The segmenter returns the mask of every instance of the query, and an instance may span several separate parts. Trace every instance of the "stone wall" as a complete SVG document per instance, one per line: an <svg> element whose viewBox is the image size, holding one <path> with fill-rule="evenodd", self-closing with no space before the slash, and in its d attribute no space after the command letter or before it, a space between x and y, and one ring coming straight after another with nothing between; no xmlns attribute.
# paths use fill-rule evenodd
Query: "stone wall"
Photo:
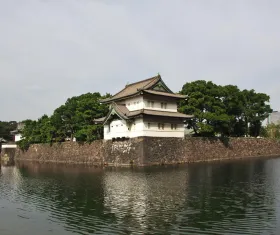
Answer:
<svg viewBox="0 0 280 235"><path fill-rule="evenodd" d="M280 142L276 140L270 139L242 138L232 138L223 140L216 138L185 138L187 139L174 138L140 137L122 141L96 141L90 144L81 144L74 142L68 142L60 144L55 144L51 146L47 144L39 144L33 145L25 152L17 150L16 156L17 160L26 160L44 162L71 163L80 164L103 165L126 166L133 164L138 166L160 164L173 164L200 161L204 161L253 157L264 156L280 156Z"/></svg>
<svg viewBox="0 0 280 235"><path fill-rule="evenodd" d="M97 164L95 165L103 164L103 154L102 156L103 141L96 141L91 144L74 142L56 143L52 145L48 144L37 144L31 145L27 151L22 151L18 149L16 155L16 160L24 160L44 162L66 163L83 164Z"/></svg>
<svg viewBox="0 0 280 235"><path fill-rule="evenodd" d="M272 139L242 138L231 138L227 139L211 138L190 138L192 137L184 139L164 138L145 138L144 145L149 147L144 148L145 164L157 164L161 162L163 164L178 163L191 162L217 160L232 159L263 156L280 156L280 141Z"/></svg>
<svg viewBox="0 0 280 235"><path fill-rule="evenodd" d="M128 165L132 164L141 165L143 161L143 143L142 145L143 139L141 138L134 138L129 140L121 141L116 141L114 142L110 140L104 141L95 141L91 144L74 142L56 143L51 146L48 144L37 144L31 145L27 151L24 151L17 149L16 158L18 160L61 163L79 164L102 165Z"/></svg>
<svg viewBox="0 0 280 235"><path fill-rule="evenodd" d="M143 157L144 159L143 150L144 146L143 145L143 139L145 138L132 138L132 139L121 141L114 141L110 140L104 141L103 148L103 155L104 163L108 165L112 165L116 166L121 165L125 166L130 165L136 165L140 166L143 165Z"/></svg>

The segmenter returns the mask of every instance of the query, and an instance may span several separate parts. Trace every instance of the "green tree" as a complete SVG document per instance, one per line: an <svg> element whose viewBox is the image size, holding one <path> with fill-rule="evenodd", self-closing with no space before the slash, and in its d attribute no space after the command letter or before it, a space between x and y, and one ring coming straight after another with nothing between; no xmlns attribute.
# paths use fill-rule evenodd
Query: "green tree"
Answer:
<svg viewBox="0 0 280 235"><path fill-rule="evenodd" d="M223 103L225 107L225 111L230 118L230 120L229 124L227 128L223 130L226 136L244 136L245 134L245 124L243 119L242 118L242 114L244 113L245 105L245 98L244 96L238 87L233 85L227 85L223 87L220 88L223 90L223 94L221 98Z"/></svg>
<svg viewBox="0 0 280 235"><path fill-rule="evenodd" d="M280 122L276 123L272 123L261 129L261 136L266 137L280 139Z"/></svg>
<svg viewBox="0 0 280 235"><path fill-rule="evenodd" d="M255 136L255 137L260 135L260 131L261 129L262 123L269 115L272 111L268 102L269 102L270 98L269 96L263 93L257 93L253 90L243 90L242 92L245 98L245 107L243 116L246 127L246 135Z"/></svg>
<svg viewBox="0 0 280 235"><path fill-rule="evenodd" d="M100 93L88 93L77 97L73 97L67 100L65 104L56 109L51 117L51 122L55 129L56 130L55 137L58 141L66 138L70 138L71 140L75 137L80 141L91 141L97 139L103 138L102 126L94 124L93 120L102 117L106 115L108 111L108 106L106 105L100 104L99 100L109 96L108 94L105 96L101 96Z"/></svg>
<svg viewBox="0 0 280 235"><path fill-rule="evenodd" d="M4 121L0 121L0 138L3 138L8 141L13 141L13 135L11 135L11 131L16 130L17 126L17 122L15 121L10 121L8 122Z"/></svg>
<svg viewBox="0 0 280 235"><path fill-rule="evenodd" d="M180 111L186 114L192 114L195 116L191 123L193 126L195 133L202 136L213 136L218 134L222 136L260 136L261 124L268 116L272 111L269 104L269 96L262 93L257 93L253 90L246 90L242 91L236 86L230 85L224 86L220 86L210 82L200 80L184 84L180 93L188 96L188 98L180 103L179 108Z"/></svg>
<svg viewBox="0 0 280 235"><path fill-rule="evenodd" d="M108 111L108 106L106 105L100 104L99 100L111 96L108 94L102 96L98 93L88 93L80 96L69 98L65 104L56 109L50 117L44 115L36 121L30 120L25 120L22 132L23 139L19 142L19 146L23 149L27 149L30 144L39 143L44 143L63 142L68 138L72 140L75 136L78 141L87 141L89 142L94 140L103 138L103 126L94 124L94 119L99 118L106 115Z"/></svg>
<svg viewBox="0 0 280 235"><path fill-rule="evenodd" d="M207 82L202 80L198 80L198 81L187 83L184 85L180 93L187 96L188 98L180 103L179 110L186 114L192 114L195 116L192 123L194 130L197 135L208 136L212 136L216 133L224 134L231 122L231 117L227 114L225 105L222 99L224 92L223 88L211 82Z"/></svg>
<svg viewBox="0 0 280 235"><path fill-rule="evenodd" d="M18 143L21 148L26 149L30 144L39 143L49 143L53 142L53 134L55 130L50 121L50 118L46 115L44 115L36 121L31 120L27 120L23 121L24 125L24 127L21 134L22 134L22 140Z"/></svg>

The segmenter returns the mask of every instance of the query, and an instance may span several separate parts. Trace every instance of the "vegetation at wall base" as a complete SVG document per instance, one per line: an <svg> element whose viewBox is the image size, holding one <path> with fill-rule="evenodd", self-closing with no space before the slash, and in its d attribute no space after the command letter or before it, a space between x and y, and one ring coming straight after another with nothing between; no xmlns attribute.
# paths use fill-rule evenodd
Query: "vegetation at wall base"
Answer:
<svg viewBox="0 0 280 235"><path fill-rule="evenodd" d="M280 123L278 122L279 123L274 123L270 124L263 128L262 127L262 131L261 136L265 137L272 138L280 140Z"/></svg>

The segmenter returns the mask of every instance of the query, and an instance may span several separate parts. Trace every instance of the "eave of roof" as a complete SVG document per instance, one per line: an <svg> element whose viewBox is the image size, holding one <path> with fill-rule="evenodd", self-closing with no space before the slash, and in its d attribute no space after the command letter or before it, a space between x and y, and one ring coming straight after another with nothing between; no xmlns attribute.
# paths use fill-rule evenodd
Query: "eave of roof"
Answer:
<svg viewBox="0 0 280 235"><path fill-rule="evenodd" d="M126 120L136 117L140 115L160 116L173 118L178 118L189 119L195 117L192 115L188 115L181 113L177 112L163 111L148 109L142 109L133 111L129 111L125 105L117 104L113 102L110 110L106 117L99 118L94 120L95 123L106 123L112 114L117 114L121 119Z"/></svg>
<svg viewBox="0 0 280 235"><path fill-rule="evenodd" d="M172 112L162 111L146 109L142 109L140 110L132 111L129 113L129 117L134 117L139 115L142 114L154 116L159 116L172 117L183 118L190 119L188 118L193 118L193 115L187 115L182 113L176 112Z"/></svg>
<svg viewBox="0 0 280 235"><path fill-rule="evenodd" d="M3 138L1 136L0 141L0 143L7 143L7 141Z"/></svg>
<svg viewBox="0 0 280 235"><path fill-rule="evenodd" d="M103 123L106 117L102 117L100 118L94 119L94 122L97 123Z"/></svg>
<svg viewBox="0 0 280 235"><path fill-rule="evenodd" d="M187 98L187 96L186 95L182 95L173 93L162 92L153 90L143 90L144 93L152 94L154 95L158 95L162 96L175 98L182 99Z"/></svg>
<svg viewBox="0 0 280 235"><path fill-rule="evenodd" d="M97 123L104 123L109 119L111 115L116 113L121 119L127 120L130 118L128 117L129 111L125 105L119 105L114 102L111 104L111 108L107 115L107 116L98 119L94 119L94 122Z"/></svg>

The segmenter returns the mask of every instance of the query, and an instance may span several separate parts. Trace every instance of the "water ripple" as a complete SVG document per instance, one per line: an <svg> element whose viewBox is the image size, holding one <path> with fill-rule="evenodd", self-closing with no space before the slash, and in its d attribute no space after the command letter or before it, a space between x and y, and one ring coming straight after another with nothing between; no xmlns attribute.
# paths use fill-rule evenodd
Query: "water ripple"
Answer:
<svg viewBox="0 0 280 235"><path fill-rule="evenodd" d="M196 164L181 167L155 168L149 168L134 170L107 170L88 168L31 164L8 168L1 168L0 181L0 235L17 234L22 234L20 227L24 226L24 234L133 234L280 234L280 172L280 159L267 159L265 160L243 161L230 163Z"/></svg>

